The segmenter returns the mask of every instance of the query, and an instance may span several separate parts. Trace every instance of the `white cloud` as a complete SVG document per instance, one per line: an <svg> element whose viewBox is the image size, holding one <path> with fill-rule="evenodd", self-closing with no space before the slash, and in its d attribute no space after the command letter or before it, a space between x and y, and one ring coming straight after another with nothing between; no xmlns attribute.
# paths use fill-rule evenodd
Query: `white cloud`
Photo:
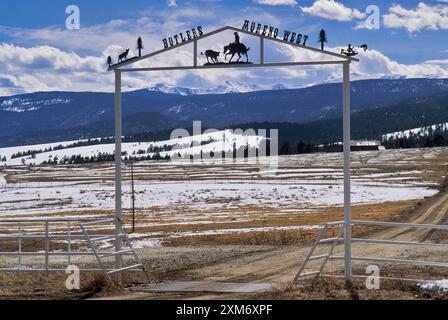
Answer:
<svg viewBox="0 0 448 320"><path fill-rule="evenodd" d="M437 5L433 6L420 2L415 9L407 9L398 4L393 5L389 10L389 13L383 16L384 22L384 26L388 28L400 29L403 28L412 33L418 32L425 29L433 30L448 29L448 7L445 5Z"/></svg>
<svg viewBox="0 0 448 320"><path fill-rule="evenodd" d="M167 3L169 7L176 7L177 5L177 0L167 0Z"/></svg>
<svg viewBox="0 0 448 320"><path fill-rule="evenodd" d="M401 64L396 61L392 60L380 52L375 50L370 50L362 54L360 63L353 64L353 68L354 72L371 76L371 77L394 76L404 76L408 78L435 77L448 78L448 68L444 67L442 63L438 63L435 61L428 61L418 64Z"/></svg>
<svg viewBox="0 0 448 320"><path fill-rule="evenodd" d="M179 32L187 30L195 26L190 22L195 19L200 19L206 23L215 24L218 20L213 11L205 11L193 8L170 8L165 10L141 12L142 17L135 19L118 19L112 20L106 23L89 26L84 26L78 30L68 30L64 28L59 28L53 27L38 29L19 28L0 26L0 35L13 40L11 42L24 46L37 45L48 45L68 50L79 51L90 54L96 54L101 53L104 49L113 44L119 45L123 48L128 48L135 49L137 38L142 36L146 48L151 48L154 50L163 48L162 39L165 36L170 36Z"/></svg>
<svg viewBox="0 0 448 320"><path fill-rule="evenodd" d="M108 55L115 57L122 50L120 46L110 46L99 55L91 56L80 56L73 52L68 52L49 46L38 46L27 48L9 44L0 44L0 58L2 62L0 66L0 83L8 83L0 88L0 95L7 95L40 91L111 91L113 87L113 74L106 70L106 59ZM177 83L186 73L174 73L161 72L153 74L137 73L132 75L128 74L123 74L123 84L126 89L132 89L148 87L149 85L169 79ZM171 56L172 61L178 65L183 58L181 52ZM158 63L154 59L152 63Z"/></svg>
<svg viewBox="0 0 448 320"><path fill-rule="evenodd" d="M109 55L116 56L121 50L121 46L110 46L99 55L83 56L48 46L40 46L28 48L7 44L0 44L0 76L1 89L0 95L8 95L26 92L45 91L100 91L111 92L114 87L112 73L106 71L105 59ZM123 77L123 85L126 91L149 87L160 82L167 82L173 85L194 86L192 82L206 86L216 85L230 79L248 83L257 83L262 86L274 83L283 83L293 86L305 85L328 79L338 80L341 76L341 66L321 66L303 68L274 68L238 69L189 72L125 73ZM353 80L380 78L386 76L396 76L412 78L427 77L448 78L448 60L432 60L417 64L401 64L389 58L377 50L370 50L359 54L360 63L352 63ZM285 45L275 45L267 47L267 54L272 58L272 62L279 61L307 61L319 59L324 60L329 60L321 54ZM182 65L191 60L191 53L187 50L176 49L171 54L159 56L148 61L139 62L136 66ZM343 47L328 47L327 49L339 53ZM255 52L251 56L257 56Z"/></svg>
<svg viewBox="0 0 448 320"><path fill-rule="evenodd" d="M439 65L448 65L448 61L446 58L445 60L441 59L442 60L430 60L425 62L426 64Z"/></svg>
<svg viewBox="0 0 448 320"><path fill-rule="evenodd" d="M91 53L100 53L111 44L118 44L124 47L134 48L136 45L136 40L139 36L143 36L143 41L151 41L152 37L147 39L141 32L143 30L157 30L164 27L148 18L141 18L136 20L112 20L107 23L87 27L83 27L79 30L69 30L61 28L52 28L34 29L6 27L0 26L0 33L6 37L13 39L13 42L22 45L48 45L69 50L79 51L79 50ZM157 43L153 42L146 44L152 46Z"/></svg>
<svg viewBox="0 0 448 320"><path fill-rule="evenodd" d="M310 15L332 20L343 21L350 21L356 19L361 19L365 17L365 14L356 9L349 8L340 3L333 0L316 0L311 7L301 7L302 12Z"/></svg>
<svg viewBox="0 0 448 320"><path fill-rule="evenodd" d="M129 47L132 55L136 47L136 39L140 34L143 38L146 53L162 49L162 35L169 35L191 28L191 17L201 16L201 10L192 8L185 10L173 8L160 13L164 17L158 21L145 17L134 20L113 20L107 23L83 28L75 32L55 28L34 30L4 27L0 27L0 32L9 35L15 45L4 43L0 45L0 96L26 92L58 90L69 91L113 91L113 74L106 71L106 56L111 55L116 60L123 47ZM192 86L210 86L222 83L226 80L236 80L248 83L257 83L263 86L281 82L293 86L298 86L316 82L329 78L339 78L340 66L318 66L307 68L266 68L220 70L144 73L123 74L123 84L126 89L138 89L148 87L160 82L168 82L173 85ZM368 51L360 55L361 63L352 63L355 77L374 78L390 75L417 77L431 76L448 77L447 64L442 60L434 60L412 65L401 64L376 51ZM320 54L270 42L266 46L267 61L307 61L318 58ZM192 46L186 46L137 64L136 66L186 65L192 63ZM233 41L232 31L225 34L208 38L199 42L199 52L208 49L221 50L225 41ZM229 23L228 14L216 16L212 13L204 13L208 27L204 30L208 32ZM280 25L285 22L263 11L253 8L250 14L273 25ZM258 39L242 34L242 41L252 48L250 52L251 59L256 62L258 55ZM237 26L243 19L233 14L229 24ZM329 48L338 53L341 48ZM353 9L347 8L353 16Z"/></svg>
<svg viewBox="0 0 448 320"><path fill-rule="evenodd" d="M351 64L352 80L371 79L376 79L386 77L395 77L418 78L431 77L448 78L448 69L447 60L438 60L428 61L418 64L402 64L389 58L379 51L373 50L359 53L360 62L354 62ZM312 76L314 72L318 72L321 79L326 79L341 80L342 75L340 66L319 66L310 68L307 71L308 76ZM305 50L298 50L288 46L278 49L282 51L293 60L300 61L308 61L318 56ZM339 52L343 47L329 47L326 49L335 52Z"/></svg>
<svg viewBox="0 0 448 320"><path fill-rule="evenodd" d="M297 1L295 0L252 0L256 3L264 5L277 6L293 6L297 5Z"/></svg>

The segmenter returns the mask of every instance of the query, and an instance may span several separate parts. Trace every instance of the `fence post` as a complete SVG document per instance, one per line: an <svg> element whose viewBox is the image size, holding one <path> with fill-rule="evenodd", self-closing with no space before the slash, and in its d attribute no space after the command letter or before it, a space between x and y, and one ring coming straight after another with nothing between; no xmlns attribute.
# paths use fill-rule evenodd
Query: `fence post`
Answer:
<svg viewBox="0 0 448 320"><path fill-rule="evenodd" d="M69 220L68 222L68 235L67 233L68 239L68 265L71 265L71 224Z"/></svg>
<svg viewBox="0 0 448 320"><path fill-rule="evenodd" d="M18 229L18 237L19 235L18 242L18 254L19 266L23 265L22 264L22 258L21 254L22 250L22 235L21 226L21 222L19 222Z"/></svg>
<svg viewBox="0 0 448 320"><path fill-rule="evenodd" d="M348 61L343 63L343 143L344 165L344 257L345 263L344 261L345 280L352 280L352 229L351 222L352 218L351 211L351 147L350 98L350 61Z"/></svg>
<svg viewBox="0 0 448 320"><path fill-rule="evenodd" d="M45 267L47 274L49 270L49 223L47 220L45 223Z"/></svg>

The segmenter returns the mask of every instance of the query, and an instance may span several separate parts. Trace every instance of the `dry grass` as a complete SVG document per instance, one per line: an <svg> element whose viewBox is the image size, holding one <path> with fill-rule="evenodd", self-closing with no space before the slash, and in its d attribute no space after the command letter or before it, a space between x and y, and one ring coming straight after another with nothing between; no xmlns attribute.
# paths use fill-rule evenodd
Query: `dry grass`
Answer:
<svg viewBox="0 0 448 320"><path fill-rule="evenodd" d="M448 292L424 291L418 288L416 283L398 280L382 280L380 290L368 290L363 280L355 280L348 282L339 278L322 278L314 282L304 282L305 286L295 286L291 284L283 289L259 296L258 299L281 300L448 300Z"/></svg>
<svg viewBox="0 0 448 320"><path fill-rule="evenodd" d="M49 273L51 274L39 273L22 272L20 273L0 273L0 299L82 299L87 295L92 295L100 293L107 283L99 281L98 273L81 273L81 289L76 291L70 291L65 287L65 283L67 276L63 273Z"/></svg>
<svg viewBox="0 0 448 320"><path fill-rule="evenodd" d="M310 230L291 230L225 234L203 235L173 238L169 238L164 241L164 245L171 246L198 245L263 245L274 246L297 245L308 244L314 240L319 232L318 228ZM320 208L308 213L300 213L283 216L274 215L272 216L265 216L263 220L256 220L248 222L238 223L211 224L188 226L173 226L160 228L171 232L194 231L198 232L202 231L234 228L257 227L294 226L319 225L334 221L339 221L343 219L343 208ZM353 209L353 219L357 220L390 221L405 219L407 215L410 215L415 208L421 206L421 201L414 200L412 201L389 202L380 204L372 204L356 206ZM354 230L354 236L363 235L375 231L377 228L364 226L358 227ZM330 229L327 235L332 238L340 232L336 229ZM147 232L150 230L138 228L139 233Z"/></svg>

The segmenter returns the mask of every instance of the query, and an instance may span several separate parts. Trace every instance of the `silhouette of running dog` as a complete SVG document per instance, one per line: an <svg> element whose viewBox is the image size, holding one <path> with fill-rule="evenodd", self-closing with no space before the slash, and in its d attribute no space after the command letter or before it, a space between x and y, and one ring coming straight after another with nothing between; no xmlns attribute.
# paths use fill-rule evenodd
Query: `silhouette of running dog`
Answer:
<svg viewBox="0 0 448 320"><path fill-rule="evenodd" d="M123 60L127 60L127 57L129 53L130 49L128 47L124 52L119 55L118 63L119 61L119 63L123 61Z"/></svg>
<svg viewBox="0 0 448 320"><path fill-rule="evenodd" d="M231 57L229 61L230 64L235 55L238 54L239 58L238 58L237 62L240 62L241 57L244 55L246 56L246 61L248 64L248 53L250 49L251 48L247 48L244 44L240 43L232 43L224 47L225 60L227 60L227 56L231 54Z"/></svg>
<svg viewBox="0 0 448 320"><path fill-rule="evenodd" d="M205 55L207 59L207 62L210 63L210 59L214 64L219 63L218 58L220 54L221 53L213 50L206 50L205 53L201 53L201 55Z"/></svg>

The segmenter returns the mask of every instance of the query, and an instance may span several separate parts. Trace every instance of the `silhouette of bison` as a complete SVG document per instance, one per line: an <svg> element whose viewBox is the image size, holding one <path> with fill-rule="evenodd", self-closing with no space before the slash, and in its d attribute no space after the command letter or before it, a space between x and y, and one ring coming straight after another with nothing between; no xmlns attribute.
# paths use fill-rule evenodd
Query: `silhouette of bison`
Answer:
<svg viewBox="0 0 448 320"><path fill-rule="evenodd" d="M129 53L130 49L128 47L124 52L119 55L118 63L119 61L119 63L123 61L123 60L127 60L127 57Z"/></svg>
<svg viewBox="0 0 448 320"><path fill-rule="evenodd" d="M221 53L213 50L206 50L205 53L201 53L201 55L205 55L207 59L207 62L210 63L210 59L214 64L219 63L218 58L220 54Z"/></svg>

